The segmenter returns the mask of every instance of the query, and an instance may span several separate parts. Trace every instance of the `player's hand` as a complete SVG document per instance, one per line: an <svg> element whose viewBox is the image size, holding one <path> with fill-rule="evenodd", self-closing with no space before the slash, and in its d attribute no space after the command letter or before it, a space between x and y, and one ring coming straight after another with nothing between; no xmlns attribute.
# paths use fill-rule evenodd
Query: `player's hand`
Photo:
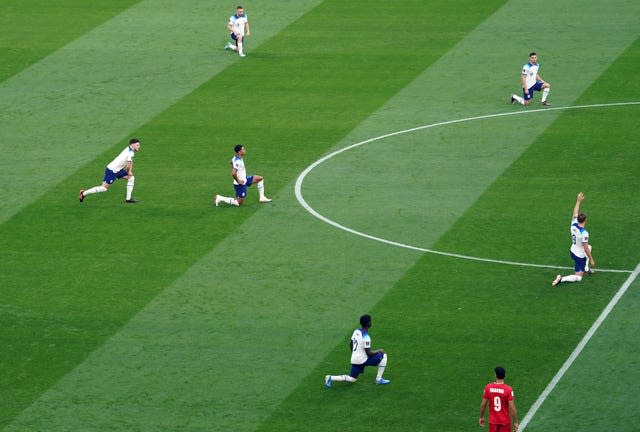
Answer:
<svg viewBox="0 0 640 432"><path fill-rule="evenodd" d="M479 417L479 425L484 428L485 424L485 422L484 417Z"/></svg>
<svg viewBox="0 0 640 432"><path fill-rule="evenodd" d="M583 201L584 197L584 193L583 192L579 192L581 193L578 193L577 198L578 201Z"/></svg>
<svg viewBox="0 0 640 432"><path fill-rule="evenodd" d="M515 422L514 425L513 432L517 432L519 426L518 422Z"/></svg>

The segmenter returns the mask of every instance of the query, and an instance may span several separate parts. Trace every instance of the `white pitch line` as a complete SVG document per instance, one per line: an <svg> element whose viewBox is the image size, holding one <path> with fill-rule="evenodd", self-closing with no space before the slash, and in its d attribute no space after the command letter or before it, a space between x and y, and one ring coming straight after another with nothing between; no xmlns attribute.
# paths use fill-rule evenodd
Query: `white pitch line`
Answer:
<svg viewBox="0 0 640 432"><path fill-rule="evenodd" d="M356 143L335 151L321 158L306 168L298 177L295 184L295 194L298 201L305 210L315 217L326 223L349 233L394 246L417 251L462 259L492 263L526 267L565 269L572 269L572 267L526 263L477 257L439 251L401 243L385 239L357 231L340 224L320 214L307 203L302 194L302 184L306 176L314 169L321 164L339 154L363 145L394 136L440 126L485 119L514 115L518 115L563 110L621 106L640 105L640 101L626 102L603 104L581 105L574 106L545 108L532 110L490 114L440 122L407 129L386 134ZM598 269L598 272L625 273L631 273L631 270L609 269Z"/></svg>
<svg viewBox="0 0 640 432"><path fill-rule="evenodd" d="M555 387L583 350L587 344L624 294L637 277L640 272L640 263L639 263L600 315L556 374L529 410L519 425L519 431L523 432L528 424L537 412L540 407Z"/></svg>

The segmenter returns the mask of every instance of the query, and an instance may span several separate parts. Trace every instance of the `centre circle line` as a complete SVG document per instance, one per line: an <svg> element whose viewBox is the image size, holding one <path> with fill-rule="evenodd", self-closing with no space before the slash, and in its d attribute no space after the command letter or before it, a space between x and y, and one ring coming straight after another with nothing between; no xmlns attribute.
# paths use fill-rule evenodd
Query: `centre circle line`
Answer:
<svg viewBox="0 0 640 432"><path fill-rule="evenodd" d="M307 175L319 165L342 153L364 145L391 137L436 127L485 119L517 115L564 110L623 106L640 105L640 101L583 105L560 107L549 107L531 110L490 114L445 121L430 124L393 132L355 143L337 150L319 159L307 167L298 177L295 184L295 195L297 200L306 211L318 219L336 228L355 235L393 246L416 251L467 260L525 267L556 269L570 269L574 267L528 263L478 257L435 250L411 245L386 239L361 232L338 223L322 215L307 203L302 193L302 185ZM598 269L598 272L623 273L632 273L632 270L609 269Z"/></svg>

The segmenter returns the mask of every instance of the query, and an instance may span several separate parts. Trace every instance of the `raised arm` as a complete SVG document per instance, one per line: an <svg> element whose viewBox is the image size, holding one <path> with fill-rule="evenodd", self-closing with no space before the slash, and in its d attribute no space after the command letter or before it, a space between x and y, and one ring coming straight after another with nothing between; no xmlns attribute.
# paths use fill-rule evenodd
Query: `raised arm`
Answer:
<svg viewBox="0 0 640 432"><path fill-rule="evenodd" d="M583 192L580 192L577 196L576 202L573 211L573 218L577 218L578 215L580 211L581 202L583 201L584 197L584 196Z"/></svg>

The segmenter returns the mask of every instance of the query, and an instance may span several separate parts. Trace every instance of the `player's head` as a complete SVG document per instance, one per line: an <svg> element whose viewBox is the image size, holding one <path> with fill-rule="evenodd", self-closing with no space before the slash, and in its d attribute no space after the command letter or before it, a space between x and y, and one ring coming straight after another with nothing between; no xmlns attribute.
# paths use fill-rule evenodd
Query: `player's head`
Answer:
<svg viewBox="0 0 640 432"><path fill-rule="evenodd" d="M577 217L578 223L582 224L583 223L586 221L587 217L588 216L584 213L579 213Z"/></svg>
<svg viewBox="0 0 640 432"><path fill-rule="evenodd" d="M371 317L369 314L365 314L360 317L360 323L363 328L370 328L371 326Z"/></svg>
<svg viewBox="0 0 640 432"><path fill-rule="evenodd" d="M236 8L236 15L239 16L239 17L244 15L244 9L242 5L238 5Z"/></svg>
<svg viewBox="0 0 640 432"><path fill-rule="evenodd" d="M234 148L235 153L240 153L244 148L244 146L240 144L237 144Z"/></svg>
<svg viewBox="0 0 640 432"><path fill-rule="evenodd" d="M134 138L132 138L129 143L129 147L133 149L134 151L138 151L140 147L140 142L138 139Z"/></svg>
<svg viewBox="0 0 640 432"><path fill-rule="evenodd" d="M504 368L500 366L498 366L494 369L497 380L498 379L504 379L506 375L506 372Z"/></svg>
<svg viewBox="0 0 640 432"><path fill-rule="evenodd" d="M529 57L531 63L534 64L537 62L537 53L535 52L530 52Z"/></svg>

